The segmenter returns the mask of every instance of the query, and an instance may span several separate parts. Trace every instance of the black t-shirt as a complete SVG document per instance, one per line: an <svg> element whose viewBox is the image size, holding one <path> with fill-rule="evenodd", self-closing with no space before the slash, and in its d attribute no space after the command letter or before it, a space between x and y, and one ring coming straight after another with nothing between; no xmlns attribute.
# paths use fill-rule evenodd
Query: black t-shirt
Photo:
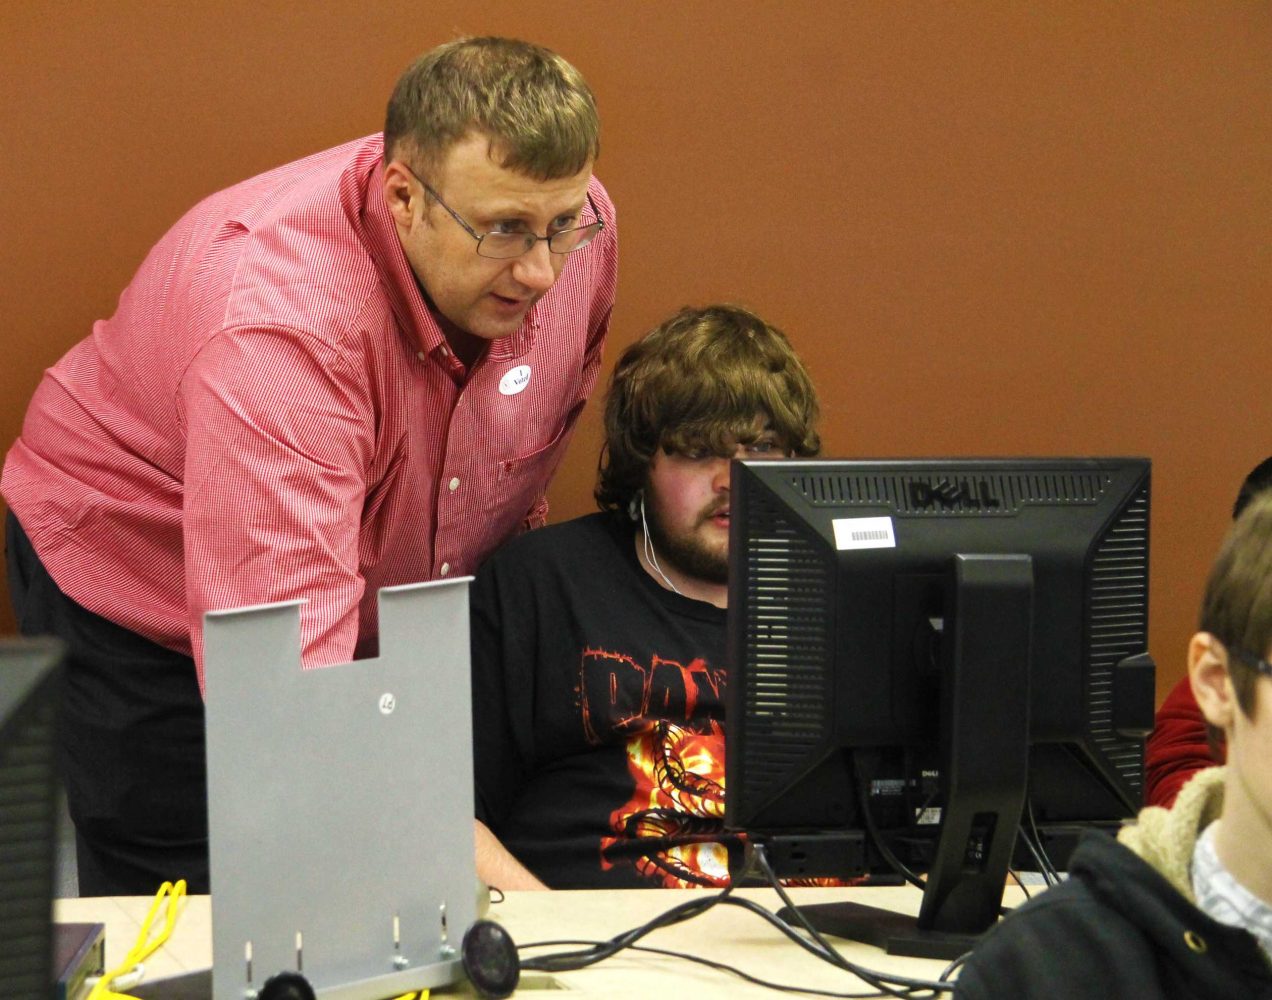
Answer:
<svg viewBox="0 0 1272 1000"><path fill-rule="evenodd" d="M738 845L723 835L724 785L725 610L662 589L637 563L632 525L614 514L596 514L524 534L501 549L482 567L472 588L473 695L477 813L516 858L549 886L560 888L672 887L728 884L728 852Z"/></svg>

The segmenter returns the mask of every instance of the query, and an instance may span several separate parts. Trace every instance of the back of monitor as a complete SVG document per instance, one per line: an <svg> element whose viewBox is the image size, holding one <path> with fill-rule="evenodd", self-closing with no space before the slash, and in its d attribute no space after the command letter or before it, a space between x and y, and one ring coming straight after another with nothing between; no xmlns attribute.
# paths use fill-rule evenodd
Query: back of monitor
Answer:
<svg viewBox="0 0 1272 1000"><path fill-rule="evenodd" d="M464 933L476 918L467 579L387 588L379 594L380 657L301 671L299 602L209 613L204 619L214 1000L253 998L266 979L280 972L301 972L323 999L367 1000L450 983L461 976L458 950Z"/></svg>

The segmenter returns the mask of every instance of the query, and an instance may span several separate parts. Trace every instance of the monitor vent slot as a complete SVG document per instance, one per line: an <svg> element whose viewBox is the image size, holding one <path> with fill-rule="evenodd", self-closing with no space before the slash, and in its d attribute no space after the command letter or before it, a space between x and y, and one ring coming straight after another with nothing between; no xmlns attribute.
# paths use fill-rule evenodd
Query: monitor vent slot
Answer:
<svg viewBox="0 0 1272 1000"><path fill-rule="evenodd" d="M811 752L830 737L831 710L824 693L830 689L833 582L832 569L817 553L815 547L784 518L777 507L757 499L752 531L746 539L747 618L742 682L751 712L745 720L742 790L746 802L762 802L797 767L806 766Z"/></svg>
<svg viewBox="0 0 1272 1000"><path fill-rule="evenodd" d="M815 506L886 506L899 515L934 516L1013 514L1030 505L1094 504L1100 499L1111 480L1105 472L1007 474L992 472L981 474L963 472L946 474L935 468L931 473L919 476L889 473L793 474L789 485Z"/></svg>
<svg viewBox="0 0 1272 1000"><path fill-rule="evenodd" d="M1113 681L1116 664L1125 658L1145 651L1148 647L1148 546L1149 538L1147 485L1109 526L1093 553L1087 634L1089 674L1087 690L1089 734L1127 786L1143 794L1143 744L1119 736L1113 727Z"/></svg>

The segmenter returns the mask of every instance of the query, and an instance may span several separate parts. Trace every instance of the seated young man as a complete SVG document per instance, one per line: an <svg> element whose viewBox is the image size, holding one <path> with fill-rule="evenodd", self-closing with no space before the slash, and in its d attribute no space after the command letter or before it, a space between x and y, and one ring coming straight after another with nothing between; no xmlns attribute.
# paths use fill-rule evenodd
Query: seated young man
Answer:
<svg viewBox="0 0 1272 1000"><path fill-rule="evenodd" d="M807 456L818 452L817 401L811 381L782 332L737 306L684 309L627 349L615 366L604 412L606 437L596 495L602 512L531 532L507 544L484 564L471 590L478 876L500 888L669 887L727 885L730 847L722 828L724 785L725 618L731 459Z"/></svg>
<svg viewBox="0 0 1272 1000"><path fill-rule="evenodd" d="M1191 688L1189 679L1186 675L1172 689L1157 709L1154 729L1147 741L1145 751L1145 804L1170 807L1180 790L1197 771L1223 761L1223 746L1220 738L1209 735ZM1260 462L1247 474L1234 501L1232 516L1235 520L1255 496L1272 487L1272 456Z"/></svg>
<svg viewBox="0 0 1272 1000"><path fill-rule="evenodd" d="M1272 493L1264 493L1238 518L1219 552L1205 591L1199 630L1188 647L1190 685L1207 723L1225 734L1228 764L1201 771L1184 787L1171 810L1150 806L1114 840L1095 832L1085 835L1070 861L1070 878L1008 916L977 946L960 975L956 998L1031 998L1272 997L1272 662Z"/></svg>

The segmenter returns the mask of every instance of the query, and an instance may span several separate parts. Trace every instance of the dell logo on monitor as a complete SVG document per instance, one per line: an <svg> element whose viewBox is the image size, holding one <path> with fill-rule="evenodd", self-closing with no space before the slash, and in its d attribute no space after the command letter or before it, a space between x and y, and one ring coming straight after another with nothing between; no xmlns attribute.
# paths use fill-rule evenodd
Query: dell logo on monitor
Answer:
<svg viewBox="0 0 1272 1000"><path fill-rule="evenodd" d="M994 510L1002 508L1002 502L992 494L989 482L983 479L974 482L967 480L956 482L942 480L934 484L915 482L908 483L910 504L914 509L927 509L939 506L944 510Z"/></svg>

